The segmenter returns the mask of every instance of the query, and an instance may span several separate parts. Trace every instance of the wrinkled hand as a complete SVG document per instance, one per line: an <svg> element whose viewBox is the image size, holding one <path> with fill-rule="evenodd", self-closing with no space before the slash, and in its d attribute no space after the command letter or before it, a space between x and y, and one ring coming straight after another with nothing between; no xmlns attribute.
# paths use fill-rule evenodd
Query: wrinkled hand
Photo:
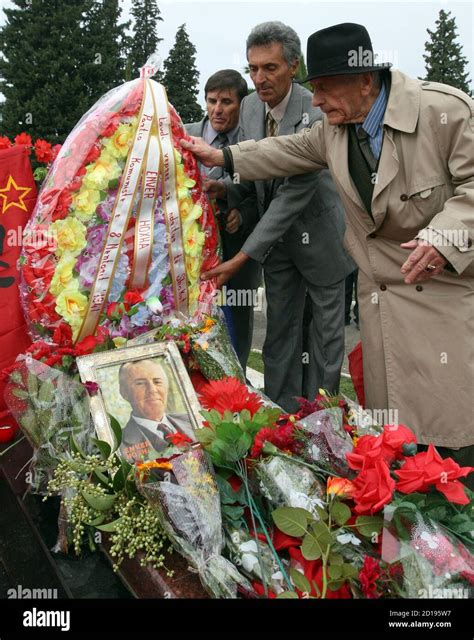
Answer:
<svg viewBox="0 0 474 640"><path fill-rule="evenodd" d="M207 192L210 198L225 200L226 198L226 192L227 192L225 183L219 180L212 180L204 176L203 177L202 183L203 185L203 191Z"/></svg>
<svg viewBox="0 0 474 640"><path fill-rule="evenodd" d="M413 250L401 268L401 272L405 275L404 282L408 284L425 281L432 277L441 273L448 261L431 245L427 241L415 240L399 245L403 248ZM427 265L435 266L436 268L426 272Z"/></svg>
<svg viewBox="0 0 474 640"><path fill-rule="evenodd" d="M222 150L214 148L206 143L202 138L191 136L191 142L181 139L181 144L183 148L192 152L205 167L224 166L224 156Z"/></svg>
<svg viewBox="0 0 474 640"><path fill-rule="evenodd" d="M240 251L230 260L224 262L213 269L202 274L200 279L207 280L217 277L217 285L219 288L229 280L243 265L248 260L248 256L244 253Z"/></svg>
<svg viewBox="0 0 474 640"><path fill-rule="evenodd" d="M233 234L237 232L242 223L242 215L238 209L233 208L230 211L226 219L226 225L225 229L228 233Z"/></svg>

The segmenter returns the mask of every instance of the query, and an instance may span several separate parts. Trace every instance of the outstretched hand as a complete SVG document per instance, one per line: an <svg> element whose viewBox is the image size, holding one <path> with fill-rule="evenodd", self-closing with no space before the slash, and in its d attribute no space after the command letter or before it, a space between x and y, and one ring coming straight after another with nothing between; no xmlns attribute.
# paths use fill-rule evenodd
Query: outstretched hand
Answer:
<svg viewBox="0 0 474 640"><path fill-rule="evenodd" d="M246 254L240 251L233 258L202 274L201 277L204 280L208 280L213 278L217 278L217 284L218 288L222 287L243 265L249 258Z"/></svg>
<svg viewBox="0 0 474 640"><path fill-rule="evenodd" d="M183 139L180 141L183 148L192 152L205 167L224 166L224 156L222 150L214 148L206 143L202 138L191 136L191 141L187 141Z"/></svg>

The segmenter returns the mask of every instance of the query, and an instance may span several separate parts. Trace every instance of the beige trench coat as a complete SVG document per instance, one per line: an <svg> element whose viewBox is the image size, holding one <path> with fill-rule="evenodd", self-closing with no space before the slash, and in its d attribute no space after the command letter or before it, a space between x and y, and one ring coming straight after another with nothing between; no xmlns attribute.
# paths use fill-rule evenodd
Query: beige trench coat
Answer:
<svg viewBox="0 0 474 640"><path fill-rule="evenodd" d="M359 267L359 301L367 408L390 411L403 423L412 428L420 442L455 448L474 444L474 248L471 240L474 235L474 103L467 95L446 85L414 80L395 70L391 75L391 87L384 122L384 138L372 203L373 220L368 214L350 178L348 167L348 133L345 126L330 126L326 119L295 135L241 143L231 147L235 173L243 179L265 179L303 173L329 166L346 212L346 247ZM410 252L399 245L418 236L430 240L454 268L419 284L405 285L400 269Z"/></svg>

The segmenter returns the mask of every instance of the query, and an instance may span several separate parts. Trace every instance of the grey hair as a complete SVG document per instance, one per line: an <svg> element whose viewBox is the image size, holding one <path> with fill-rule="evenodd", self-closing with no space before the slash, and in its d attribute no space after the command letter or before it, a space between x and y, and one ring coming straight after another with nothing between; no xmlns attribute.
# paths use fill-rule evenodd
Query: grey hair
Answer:
<svg viewBox="0 0 474 640"><path fill-rule="evenodd" d="M295 61L299 61L301 54L301 42L296 32L290 27L279 21L270 21L259 24L253 28L247 39L246 46L246 52L253 46L262 46L277 42L281 43L283 47L283 55L288 65L292 65Z"/></svg>

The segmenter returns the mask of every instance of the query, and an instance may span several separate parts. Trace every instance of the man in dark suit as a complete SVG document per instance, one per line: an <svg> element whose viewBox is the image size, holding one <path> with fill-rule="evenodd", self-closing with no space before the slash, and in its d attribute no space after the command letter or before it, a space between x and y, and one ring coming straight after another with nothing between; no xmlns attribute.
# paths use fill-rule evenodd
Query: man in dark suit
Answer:
<svg viewBox="0 0 474 640"><path fill-rule="evenodd" d="M217 72L210 77L205 86L205 94L207 114L200 122L185 124L186 130L190 135L202 137L209 145L219 148L238 142L238 125L241 100L248 94L248 88L245 79L236 70L226 69ZM225 311L230 312L230 331L236 351L243 369L245 371L252 343L255 295L262 279L260 263L250 259L243 267L227 284L223 298L223 303L228 305ZM258 221L258 213L256 199L253 194L240 203L239 207L228 209L224 202L219 202L221 221L221 235L224 261L233 258L239 251ZM201 172L209 178L215 180L226 178L227 174L220 167L208 168L201 165Z"/></svg>
<svg viewBox="0 0 474 640"><path fill-rule="evenodd" d="M188 414L172 415L166 413L169 387L169 380L162 366L157 360L149 359L139 360L122 364L119 370L119 386L122 397L130 403L132 410L129 420L122 433L121 453L130 462L151 459L171 444L170 435L177 433L182 433L194 441L195 437Z"/></svg>
<svg viewBox="0 0 474 640"><path fill-rule="evenodd" d="M328 170L286 178L234 184L228 180L225 188L212 185L219 197L226 197L229 208L238 207L240 202L250 194L256 195L260 221L235 257L208 273L207 277L217 276L222 284L251 258L263 264L267 303L267 330L263 353L266 395L290 412L299 408L294 396L303 396L302 377L304 364L308 365L307 394L312 400L321 386L333 393L338 390L344 351L344 280L355 267L343 248L344 212ZM294 30L279 22L267 22L254 27L247 41L247 55L250 73L256 92L243 99L241 106L239 141L291 134L310 126L322 117L321 110L311 107L312 95L307 89L293 82L299 63L301 48L300 40ZM303 313L306 289L312 300L312 318L309 353L302 353Z"/></svg>

